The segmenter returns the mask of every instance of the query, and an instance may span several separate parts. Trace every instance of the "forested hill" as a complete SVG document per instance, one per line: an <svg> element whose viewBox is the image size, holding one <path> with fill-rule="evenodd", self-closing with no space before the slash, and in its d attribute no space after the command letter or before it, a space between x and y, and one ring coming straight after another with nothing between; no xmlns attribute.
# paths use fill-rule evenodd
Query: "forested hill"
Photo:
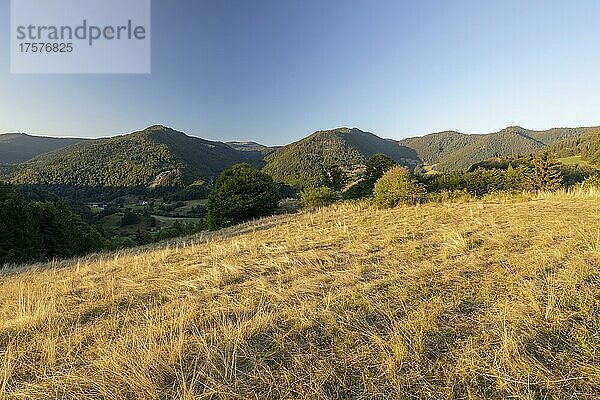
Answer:
<svg viewBox="0 0 600 400"><path fill-rule="evenodd" d="M5 134L0 134L0 164L14 164L24 162L44 153L49 152L75 144L82 142L85 139L65 138L55 138L51 137L35 136L22 133L7 133Z"/></svg>
<svg viewBox="0 0 600 400"><path fill-rule="evenodd" d="M280 148L280 146L266 146L255 142L249 141L231 141L225 143L234 149L242 152L253 162L260 167L264 166L264 159L267 155L272 153Z"/></svg>
<svg viewBox="0 0 600 400"><path fill-rule="evenodd" d="M506 128L498 132L493 133L468 135L452 131L439 132L421 137L412 138L401 140L400 144L413 149L424 162L435 165L435 169L439 171L446 171L467 169L472 165L492 157L524 155L535 152L555 143L599 130L595 127L585 128L557 128L541 131L535 131L516 126Z"/></svg>
<svg viewBox="0 0 600 400"><path fill-rule="evenodd" d="M414 166L420 163L415 151L399 144L395 141L381 138L371 133L365 132L358 129L341 128L333 130L319 131L297 142L288 145L266 156L264 170L276 180L299 188L318 185L323 176L324 169L332 165L338 165L345 169L351 169L359 165L364 165L373 154L380 153L385 154L400 164Z"/></svg>
<svg viewBox="0 0 600 400"><path fill-rule="evenodd" d="M255 163L254 158L223 143L196 138L163 126L152 126L142 131L106 139L99 139L83 142L70 147L42 155L20 166L11 180L16 183L35 184L113 187L126 186L173 186L191 183L196 180L210 180L217 176L226 168L236 163L245 162Z"/></svg>
<svg viewBox="0 0 600 400"><path fill-rule="evenodd" d="M591 131L585 134L556 144L551 148L562 157L581 156L587 162L600 166L600 128Z"/></svg>
<svg viewBox="0 0 600 400"><path fill-rule="evenodd" d="M112 138L91 140L42 138L25 135L0 135L0 155L14 153L18 143L25 147L30 143L29 154L44 153L18 165L7 165L19 158L5 156L4 161L0 160L0 179L16 183L54 185L102 187L151 187L187 185L197 180L211 181L226 168L237 163L246 162L262 168L277 181L301 188L317 186L323 183L324 173L329 166L337 165L348 172L358 172L374 153L383 153L402 165L413 167L424 164L430 165L437 171L465 170L473 165L489 158L524 155L555 145L555 149L566 155L582 155L597 164L600 159L597 143L599 128L556 128L543 131L535 131L513 126L491 134L465 134L454 131L446 131L398 141L383 138L356 128L341 128L316 132L301 140L282 147L269 147L253 142L215 142L193 137L163 126L154 126L141 131ZM65 146L49 152L44 143ZM29 157L21 151L20 158Z"/></svg>
<svg viewBox="0 0 600 400"><path fill-rule="evenodd" d="M241 151L249 152L258 153L265 155L269 154L276 150L280 148L280 146L274 146L274 147L263 145L262 144L250 141L231 141L225 143L235 149Z"/></svg>
<svg viewBox="0 0 600 400"><path fill-rule="evenodd" d="M423 161L430 164L434 164L438 162L446 156L475 142L485 135L470 134L472 135L451 131L444 131L442 132L433 133L420 137L414 137L401 140L400 144L412 149L416 152L419 158Z"/></svg>

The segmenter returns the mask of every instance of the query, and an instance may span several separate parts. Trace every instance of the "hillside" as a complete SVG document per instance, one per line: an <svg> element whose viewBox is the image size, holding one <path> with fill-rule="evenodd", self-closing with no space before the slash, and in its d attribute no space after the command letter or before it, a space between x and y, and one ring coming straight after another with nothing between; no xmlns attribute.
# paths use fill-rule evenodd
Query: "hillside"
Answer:
<svg viewBox="0 0 600 400"><path fill-rule="evenodd" d="M597 131L600 129L599 127L581 127L577 128L554 128L547 130L543 131L539 131L525 130L527 135L547 145L549 145L572 138L592 132Z"/></svg>
<svg viewBox="0 0 600 400"><path fill-rule="evenodd" d="M265 155L277 150L280 146L274 147L267 146L259 143L254 142L250 141L231 141L225 143L235 149L239 151L258 153Z"/></svg>
<svg viewBox="0 0 600 400"><path fill-rule="evenodd" d="M233 141L225 143L229 146L236 150L244 153L248 157L252 160L255 165L260 167L264 166L264 157L280 148L279 146L273 147L263 145L255 142L249 141Z"/></svg>
<svg viewBox="0 0 600 400"><path fill-rule="evenodd" d="M0 182L5 182L10 180L11 178L15 173L17 169L16 165L8 164L6 165L0 164Z"/></svg>
<svg viewBox="0 0 600 400"><path fill-rule="evenodd" d="M344 204L315 213L273 218L165 248L143 249L60 264L53 268L27 271L0 277L0 398L167 399L295 398L300 399L329 398L451 399L466 398L567 398L590 399L600 397L600 244L598 238L600 202L596 199L555 197L510 204L489 203L435 204L379 211L364 204Z"/></svg>
<svg viewBox="0 0 600 400"><path fill-rule="evenodd" d="M266 156L264 170L277 181L301 188L315 186L319 184L322 178L324 168L333 165L338 165L349 170L366 163L373 154L382 153L387 155L401 164L414 166L420 162L415 151L402 146L398 142L381 138L371 133L365 132L358 129L340 128L335 130L319 131L297 142L288 145Z"/></svg>
<svg viewBox="0 0 600 400"><path fill-rule="evenodd" d="M161 126L153 126L142 131L106 139L92 140L46 154L40 156L20 166L12 181L18 183L87 186L165 186L187 184L199 179L208 180L215 178L223 169L240 162L252 162L253 158L220 142L213 142L198 138Z"/></svg>
<svg viewBox="0 0 600 400"><path fill-rule="evenodd" d="M475 135L467 135L452 131L441 132L419 137L402 140L400 143L415 150L420 157L428 164L436 164L435 169L443 172L454 170L467 169L474 164L493 157L499 157L523 155L538 151L560 141L576 137L596 130L599 128L555 128L543 131L535 131L517 127L509 127L495 133Z"/></svg>
<svg viewBox="0 0 600 400"><path fill-rule="evenodd" d="M35 136L19 133L8 133L6 134L0 134L0 164L12 164L21 163L31 159L41 154L52 151L82 142L85 139L58 138Z"/></svg>
<svg viewBox="0 0 600 400"><path fill-rule="evenodd" d="M472 165L483 160L494 157L522 155L536 152L546 147L545 144L529 136L523 131L519 129L507 128L497 133L485 135L472 143L445 156L436 164L436 170L443 171L449 171L469 168Z"/></svg>
<svg viewBox="0 0 600 400"><path fill-rule="evenodd" d="M600 128L575 138L570 139L562 142L556 143L551 149L560 155L559 156L563 157L582 156L582 159L590 163L600 166Z"/></svg>
<svg viewBox="0 0 600 400"><path fill-rule="evenodd" d="M444 131L430 134L420 137L407 138L400 141L400 144L415 150L419 158L423 161L429 164L434 164L438 162L446 156L471 144L478 140L483 135L478 135L474 134L470 135L461 133L454 131Z"/></svg>
<svg viewBox="0 0 600 400"><path fill-rule="evenodd" d="M247 162L257 167L261 167L277 181L301 188L320 185L326 166L339 165L348 171L358 171L374 153L384 153L403 165L413 167L424 163L435 166L436 171L467 169L472 165L492 157L521 155L531 153L561 141L592 134L585 143L571 142L562 146L560 152L567 154L584 152L593 158L594 147L586 143L595 141L593 134L600 128L556 128L545 131L534 131L512 126L496 133L471 135L448 131L397 141L386 139L358 129L343 128L317 132L301 140L283 147L269 147L253 142L213 142L190 136L163 126L154 126L139 132L111 138L91 140L42 138L26 135L0 135L0 156L5 155L5 160L13 161L31 156L35 157L15 167L0 164L0 178L17 183L93 187L158 186L185 185L197 180L212 180L224 169L236 163ZM66 146L49 152L44 151L60 144ZM567 151L568 146L580 146L581 150Z"/></svg>

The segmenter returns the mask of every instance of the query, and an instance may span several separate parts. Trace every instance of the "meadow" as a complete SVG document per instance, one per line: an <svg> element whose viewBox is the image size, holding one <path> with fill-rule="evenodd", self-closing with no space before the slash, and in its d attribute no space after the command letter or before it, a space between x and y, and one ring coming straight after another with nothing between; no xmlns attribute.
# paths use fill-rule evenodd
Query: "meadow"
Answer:
<svg viewBox="0 0 600 400"><path fill-rule="evenodd" d="M471 202L435 203L381 210L367 202L341 203L317 211L267 218L213 233L207 233L163 245L100 254L76 260L5 270L0 278L0 398L15 399L445 399L594 399L600 397L600 194L596 192L563 192L513 198L493 196Z"/></svg>

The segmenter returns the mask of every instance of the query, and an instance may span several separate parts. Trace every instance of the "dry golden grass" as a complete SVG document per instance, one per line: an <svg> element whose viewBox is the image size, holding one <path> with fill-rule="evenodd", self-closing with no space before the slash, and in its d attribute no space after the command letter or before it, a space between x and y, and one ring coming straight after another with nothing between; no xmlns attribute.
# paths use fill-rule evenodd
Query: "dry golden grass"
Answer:
<svg viewBox="0 0 600 400"><path fill-rule="evenodd" d="M167 247L104 255L54 266L12 272L0 278L0 397L11 399L64 398L93 399L294 399L341 398L374 399L467 399L494 398L543 399L592 399L600 397L600 197L557 194L515 203L501 201L457 204L434 204L380 211L365 204L341 204L315 213L267 219L235 229Z"/></svg>

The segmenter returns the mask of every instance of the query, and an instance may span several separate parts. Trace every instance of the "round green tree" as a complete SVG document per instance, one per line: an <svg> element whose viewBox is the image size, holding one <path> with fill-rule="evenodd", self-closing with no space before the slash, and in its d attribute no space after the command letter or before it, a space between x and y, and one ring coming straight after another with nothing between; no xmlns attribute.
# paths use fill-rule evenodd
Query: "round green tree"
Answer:
<svg viewBox="0 0 600 400"><path fill-rule="evenodd" d="M422 201L426 193L424 186L418 183L411 181L408 176L408 170L399 166L395 166L389 170L376 182L374 190L374 198L376 203L381 206L387 208L395 207L400 204L406 204L413 205Z"/></svg>
<svg viewBox="0 0 600 400"><path fill-rule="evenodd" d="M270 176L246 164L238 164L224 171L216 181L214 190L210 193L207 206L208 212L208 224L210 229L217 229L264 216L272 215L276 208L280 197L276 185Z"/></svg>

